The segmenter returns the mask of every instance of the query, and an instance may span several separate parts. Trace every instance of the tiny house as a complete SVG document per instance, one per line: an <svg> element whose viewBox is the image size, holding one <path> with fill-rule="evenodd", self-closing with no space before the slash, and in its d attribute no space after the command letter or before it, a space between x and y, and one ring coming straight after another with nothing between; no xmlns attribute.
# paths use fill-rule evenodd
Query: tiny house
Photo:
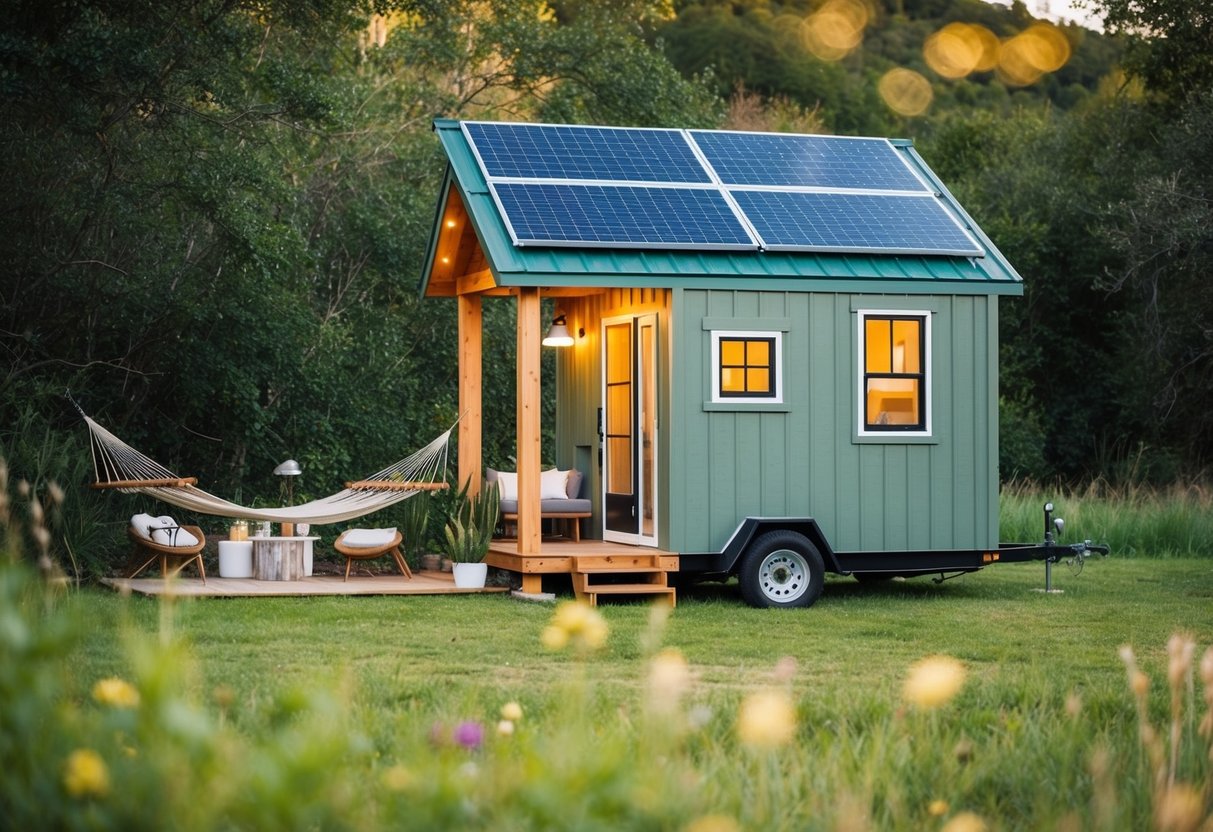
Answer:
<svg viewBox="0 0 1213 832"><path fill-rule="evenodd" d="M1023 294L1020 277L907 141L872 138L438 120L435 129L448 162L421 285L425 297L453 297L458 302L460 382L459 479L481 479L481 303L496 296L517 304L517 538L495 543L488 561L518 574L524 592L540 591L544 573L571 573L576 591L592 600L614 586L671 593L666 576L739 577L746 601L765 606L807 606L820 594L824 570L870 577L973 571L998 560L1025 559L998 544L998 299ZM571 336L557 356L556 465L581 471L590 508L580 542L543 539L540 493L539 363L544 332L541 298L551 299L554 315ZM632 575L624 584L595 577L612 570Z"/></svg>

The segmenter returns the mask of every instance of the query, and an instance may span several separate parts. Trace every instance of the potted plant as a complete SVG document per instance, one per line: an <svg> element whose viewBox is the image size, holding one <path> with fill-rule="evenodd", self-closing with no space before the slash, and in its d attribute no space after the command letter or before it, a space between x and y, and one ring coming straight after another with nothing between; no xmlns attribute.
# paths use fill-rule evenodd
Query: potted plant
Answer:
<svg viewBox="0 0 1213 832"><path fill-rule="evenodd" d="M443 548L445 556L452 560L455 585L462 588L484 587L487 576L487 564L482 562L490 544L499 516L499 500L496 485L484 487L478 495L468 495L470 479L455 496L454 506L444 530Z"/></svg>

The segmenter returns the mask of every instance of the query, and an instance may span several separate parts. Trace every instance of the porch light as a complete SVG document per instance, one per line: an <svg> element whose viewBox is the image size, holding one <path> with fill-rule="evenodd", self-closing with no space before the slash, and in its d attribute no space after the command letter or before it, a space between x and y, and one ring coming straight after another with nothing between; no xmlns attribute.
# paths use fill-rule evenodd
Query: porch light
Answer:
<svg viewBox="0 0 1213 832"><path fill-rule="evenodd" d="M568 347L574 345L574 339L569 332L566 323L566 316L562 314L555 317L552 322L551 326L547 335L542 341L543 346L552 347Z"/></svg>

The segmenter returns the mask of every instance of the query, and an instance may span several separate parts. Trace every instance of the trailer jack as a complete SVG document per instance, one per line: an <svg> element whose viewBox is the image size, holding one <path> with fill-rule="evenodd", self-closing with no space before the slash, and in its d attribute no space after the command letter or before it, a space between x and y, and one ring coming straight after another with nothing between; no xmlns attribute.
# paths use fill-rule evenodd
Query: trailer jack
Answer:
<svg viewBox="0 0 1213 832"><path fill-rule="evenodd" d="M933 583L938 584L942 584L943 582L969 574L969 571L960 571L949 574L941 572L939 576L932 579Z"/></svg>

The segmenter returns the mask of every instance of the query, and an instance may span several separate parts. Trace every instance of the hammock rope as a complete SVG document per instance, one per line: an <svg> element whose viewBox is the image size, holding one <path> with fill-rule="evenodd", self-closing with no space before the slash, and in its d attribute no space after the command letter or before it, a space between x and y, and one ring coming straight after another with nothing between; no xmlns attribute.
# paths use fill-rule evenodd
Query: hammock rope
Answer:
<svg viewBox="0 0 1213 832"><path fill-rule="evenodd" d="M314 523L319 524L343 522L386 508L420 492L445 488L450 429L408 457L356 482L347 483L346 488L332 495L295 506L267 509L245 507L196 488L196 478L179 476L127 444L81 411L89 429L96 488L112 488L125 493L141 493L182 508L200 513L240 519Z"/></svg>

